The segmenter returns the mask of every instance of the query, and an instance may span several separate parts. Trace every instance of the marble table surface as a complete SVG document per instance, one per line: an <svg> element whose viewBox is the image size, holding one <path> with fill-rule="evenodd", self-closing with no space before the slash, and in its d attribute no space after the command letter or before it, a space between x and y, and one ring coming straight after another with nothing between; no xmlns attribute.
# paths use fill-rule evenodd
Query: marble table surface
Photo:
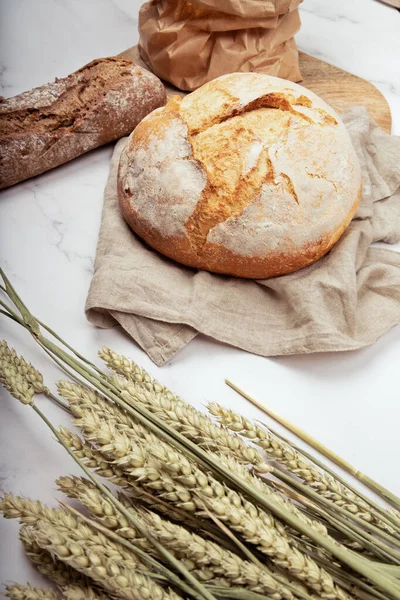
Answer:
<svg viewBox="0 0 400 600"><path fill-rule="evenodd" d="M212 398L240 410L248 416L261 417L260 413L224 385L224 377L230 377L250 393L266 400L271 407L310 432L362 470L399 494L398 460L400 408L400 328L394 328L369 348L350 353L322 354L266 359L220 344L199 336L162 369L155 367L143 352L118 329L100 330L87 323L83 309L92 271L102 205L102 196L112 149L111 145L92 152L48 173L2 192L0 199L0 262L32 311L89 358L95 359L96 349L105 344L131 357L179 394L200 406ZM95 57L116 54L137 42L137 14L140 3L136 0L12 0L0 0L0 59L1 95L10 96L69 73ZM302 28L297 37L299 49L372 81L385 95L392 110L394 134L400 135L400 12L376 0L305 0L301 8ZM21 405L0 389L0 476L2 489L56 504L55 477L79 471L32 411ZM0 580L3 584L11 581L39 583L41 579L24 557L17 536L17 522L0 519ZM49 386L60 378L60 373L37 348L26 333L0 315L0 333L45 374ZM44 399L39 404L56 424L69 422L67 415Z"/></svg>

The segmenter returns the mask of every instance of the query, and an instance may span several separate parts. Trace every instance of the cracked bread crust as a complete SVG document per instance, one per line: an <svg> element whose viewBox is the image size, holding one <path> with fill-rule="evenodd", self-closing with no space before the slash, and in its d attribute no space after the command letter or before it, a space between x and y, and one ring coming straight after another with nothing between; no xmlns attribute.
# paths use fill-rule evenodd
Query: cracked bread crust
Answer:
<svg viewBox="0 0 400 600"><path fill-rule="evenodd" d="M95 60L68 76L8 99L0 99L0 189L14 184L64 163L90 150L130 133L141 119L154 109L166 103L165 87L157 77L128 60L116 57Z"/></svg>
<svg viewBox="0 0 400 600"><path fill-rule="evenodd" d="M144 119L130 137L121 155L118 179L118 192L122 213L132 229L152 247L168 257L189 266L241 277L259 279L288 273L313 263L327 253L346 229L357 209L361 194L361 173L359 163L345 127L333 110L314 94L299 85L267 75L251 73L235 73L216 79L183 98L173 97L165 107L156 110Z"/></svg>

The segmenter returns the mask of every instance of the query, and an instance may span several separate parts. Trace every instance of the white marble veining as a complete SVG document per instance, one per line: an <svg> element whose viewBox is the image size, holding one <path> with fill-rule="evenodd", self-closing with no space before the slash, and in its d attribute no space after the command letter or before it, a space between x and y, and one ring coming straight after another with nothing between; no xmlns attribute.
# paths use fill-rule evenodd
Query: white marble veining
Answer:
<svg viewBox="0 0 400 600"><path fill-rule="evenodd" d="M300 49L368 80L375 84L385 96L391 108L393 120L392 132L400 135L400 11L377 0L338 0L331 2L320 0L304 0L301 9L302 27L296 38Z"/></svg>
<svg viewBox="0 0 400 600"><path fill-rule="evenodd" d="M106 344L132 357L173 389L199 406L208 400L217 399L252 416L262 417L256 409L241 401L222 381L227 375L252 393L268 400L270 406L304 428L395 492L400 493L400 482L396 473L400 408L400 371L398 367L400 352L400 328L394 328L373 346L357 352L265 359L200 337L191 343L167 366L158 370L135 344L118 330L98 330L86 322L83 310L92 270L102 205L102 197L112 147L108 145L53 171L2 192L0 196L0 262L33 312L44 320L84 354L94 359L96 348ZM95 57L115 54L137 42L137 14L140 3L136 0L0 0L2 31L0 38L0 76L3 96L10 96L70 72ZM305 0L301 9L303 25L297 37L299 47L305 51L372 81L382 90L392 109L394 133L400 134L400 12L376 0ZM35 415L0 390L0 476L3 489L55 504L54 478L78 470ZM0 519L0 582L40 582L41 578L24 558L17 537L17 523ZM0 316L0 334L45 373L49 385L60 377L60 373L38 350L24 332ZM43 400L40 404L56 423L68 423L68 417L59 409Z"/></svg>

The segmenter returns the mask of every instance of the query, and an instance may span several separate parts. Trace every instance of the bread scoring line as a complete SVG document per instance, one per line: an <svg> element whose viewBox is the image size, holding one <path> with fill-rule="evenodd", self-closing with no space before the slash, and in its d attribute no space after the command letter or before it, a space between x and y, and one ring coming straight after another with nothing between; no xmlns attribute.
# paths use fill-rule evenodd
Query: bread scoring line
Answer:
<svg viewBox="0 0 400 600"><path fill-rule="evenodd" d="M291 125L290 119L286 127L281 133L278 139L271 145L263 147L259 154L255 165L243 174L242 172L232 195L238 194L241 186L251 178L251 174L261 169L261 162L266 161L268 167L264 176L260 181L252 196L248 197L246 203L241 202L239 206L230 206L229 214L222 215L217 221L210 215L210 221L204 225L201 219L202 205L207 206L208 200L207 193L212 193L212 187L209 182L210 178L206 165L197 157L193 147L192 139L201 133L241 115L266 108L274 110L286 110L277 107L263 106L254 107L254 102L249 104L242 111L237 111L229 116L204 128L195 135L188 135L187 140L192 149L192 157L206 175L208 183L204 189L196 206L184 226L187 238L194 250L200 254L208 242L209 235L212 230L230 219L240 217L249 205L253 203L260 195L263 184L268 182L275 187L283 185L296 204L300 204L293 182L289 174L282 171L276 174L270 152L277 144L284 145L287 140ZM317 123L296 111L287 110L295 116L305 120L312 125L316 125ZM266 95L261 99L265 101Z"/></svg>
<svg viewBox="0 0 400 600"><path fill-rule="evenodd" d="M296 99L290 93L290 99L293 99L293 103L282 94L273 92L259 97L244 105L232 109L230 114L220 117L215 117L210 123L203 127L191 129L180 111L180 116L188 128L190 137L195 137L216 125L223 123L236 117L250 112L264 108L268 108L272 110L280 110L289 112L310 123L317 125L324 126L328 123L336 125L338 124L335 118L323 109L311 105L303 100L307 96L300 96ZM319 113L323 115L325 121L321 122L314 120L303 112L294 109L293 106L303 106ZM239 98L231 97L232 101L235 105L240 102Z"/></svg>

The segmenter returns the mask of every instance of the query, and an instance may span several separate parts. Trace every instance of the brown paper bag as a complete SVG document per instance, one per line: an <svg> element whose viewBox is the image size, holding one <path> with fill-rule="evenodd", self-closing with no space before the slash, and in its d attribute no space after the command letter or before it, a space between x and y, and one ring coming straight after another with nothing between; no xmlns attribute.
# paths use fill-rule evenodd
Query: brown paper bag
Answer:
<svg viewBox="0 0 400 600"><path fill-rule="evenodd" d="M293 37L300 27L300 20L297 8L302 0L194 0L190 3L185 0L154 0L144 4L139 11L139 50L142 58L156 75L183 90L190 91L223 74L242 71L258 71L294 81L301 80L297 50Z"/></svg>

